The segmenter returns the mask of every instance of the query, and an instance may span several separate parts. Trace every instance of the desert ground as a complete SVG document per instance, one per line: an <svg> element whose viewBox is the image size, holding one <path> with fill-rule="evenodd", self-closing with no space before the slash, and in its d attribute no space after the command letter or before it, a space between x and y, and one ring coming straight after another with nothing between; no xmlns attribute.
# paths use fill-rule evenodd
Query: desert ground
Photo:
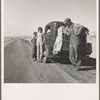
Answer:
<svg viewBox="0 0 100 100"><path fill-rule="evenodd" d="M88 42L92 43L92 53L90 56L90 60L86 61L83 64L80 71L75 71L71 70L72 66L72 64L68 63L62 63L54 61L55 62L47 63L48 64L42 63L38 63L37 61L33 61L32 56L32 45L30 42L31 37L5 37L4 40L4 82L7 83L96 83L96 36L88 36Z"/></svg>

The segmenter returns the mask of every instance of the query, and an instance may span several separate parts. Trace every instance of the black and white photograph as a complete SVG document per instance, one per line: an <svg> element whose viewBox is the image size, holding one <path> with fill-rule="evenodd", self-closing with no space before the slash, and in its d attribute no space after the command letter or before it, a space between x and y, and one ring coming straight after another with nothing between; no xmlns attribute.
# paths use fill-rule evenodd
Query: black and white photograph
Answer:
<svg viewBox="0 0 100 100"><path fill-rule="evenodd" d="M4 0L4 82L7 83L96 83L96 53L97 55L96 48L97 31L96 20L96 0L41 0Z"/></svg>
<svg viewBox="0 0 100 100"><path fill-rule="evenodd" d="M72 99L68 99L69 100L84 100L98 100L97 97L98 71L99 67L98 62L98 55L99 57L98 48L98 35L99 37L98 28L98 0L2 0L2 58L2 79L4 87L4 94L6 94L3 100L15 100L14 98L17 100L27 100L26 95L29 92L31 98L33 92L36 99L28 99L31 100L67 100L67 98L65 94ZM47 96L53 97L53 94L57 94L58 96L53 98L47 98ZM53 90L49 95L41 94ZM20 93L21 86L23 87L22 90L24 91L22 96ZM15 85L15 89L11 89L16 83L19 88L18 89ZM93 89L91 88L87 90L87 84L90 88L93 84ZM81 93L81 89L80 85L84 87ZM80 92L82 95L74 95ZM54 84L55 88L49 88L53 86ZM79 96L84 99L78 99ZM50 86L44 88L43 87L48 85ZM43 96L41 99L39 94ZM15 97L15 94L20 95ZM20 92L13 92L17 90ZM23 97L21 99L17 99L17 98ZM58 85L61 88L57 88ZM97 93L94 96L93 93ZM30 87L26 86L25 85L29 85ZM11 83L13 85L10 87ZM43 92L38 92L38 90ZM73 91L75 93L73 96ZM85 94L82 96L83 92Z"/></svg>

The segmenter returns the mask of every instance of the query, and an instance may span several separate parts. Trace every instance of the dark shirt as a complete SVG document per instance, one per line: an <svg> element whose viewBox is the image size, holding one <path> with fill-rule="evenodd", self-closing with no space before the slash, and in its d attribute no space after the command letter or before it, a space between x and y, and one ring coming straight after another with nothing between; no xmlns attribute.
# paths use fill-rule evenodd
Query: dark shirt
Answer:
<svg viewBox="0 0 100 100"><path fill-rule="evenodd" d="M36 44L37 40L36 37L33 37L31 40L32 45L33 44Z"/></svg>

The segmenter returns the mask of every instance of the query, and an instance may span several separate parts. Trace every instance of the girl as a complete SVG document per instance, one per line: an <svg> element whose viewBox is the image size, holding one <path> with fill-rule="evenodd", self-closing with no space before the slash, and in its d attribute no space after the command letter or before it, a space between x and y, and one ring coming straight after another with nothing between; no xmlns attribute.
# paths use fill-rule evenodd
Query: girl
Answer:
<svg viewBox="0 0 100 100"><path fill-rule="evenodd" d="M40 27L38 28L37 41L37 58L38 62L42 62L42 58L43 50L42 46L43 44L43 31L42 27Z"/></svg>

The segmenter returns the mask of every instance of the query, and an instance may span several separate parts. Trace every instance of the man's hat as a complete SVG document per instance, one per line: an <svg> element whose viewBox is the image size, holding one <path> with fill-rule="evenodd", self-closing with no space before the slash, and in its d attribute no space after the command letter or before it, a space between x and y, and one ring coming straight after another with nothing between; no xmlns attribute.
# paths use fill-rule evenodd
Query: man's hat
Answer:
<svg viewBox="0 0 100 100"><path fill-rule="evenodd" d="M69 20L71 23L71 19L70 18L66 18L64 21L64 23L67 23Z"/></svg>

